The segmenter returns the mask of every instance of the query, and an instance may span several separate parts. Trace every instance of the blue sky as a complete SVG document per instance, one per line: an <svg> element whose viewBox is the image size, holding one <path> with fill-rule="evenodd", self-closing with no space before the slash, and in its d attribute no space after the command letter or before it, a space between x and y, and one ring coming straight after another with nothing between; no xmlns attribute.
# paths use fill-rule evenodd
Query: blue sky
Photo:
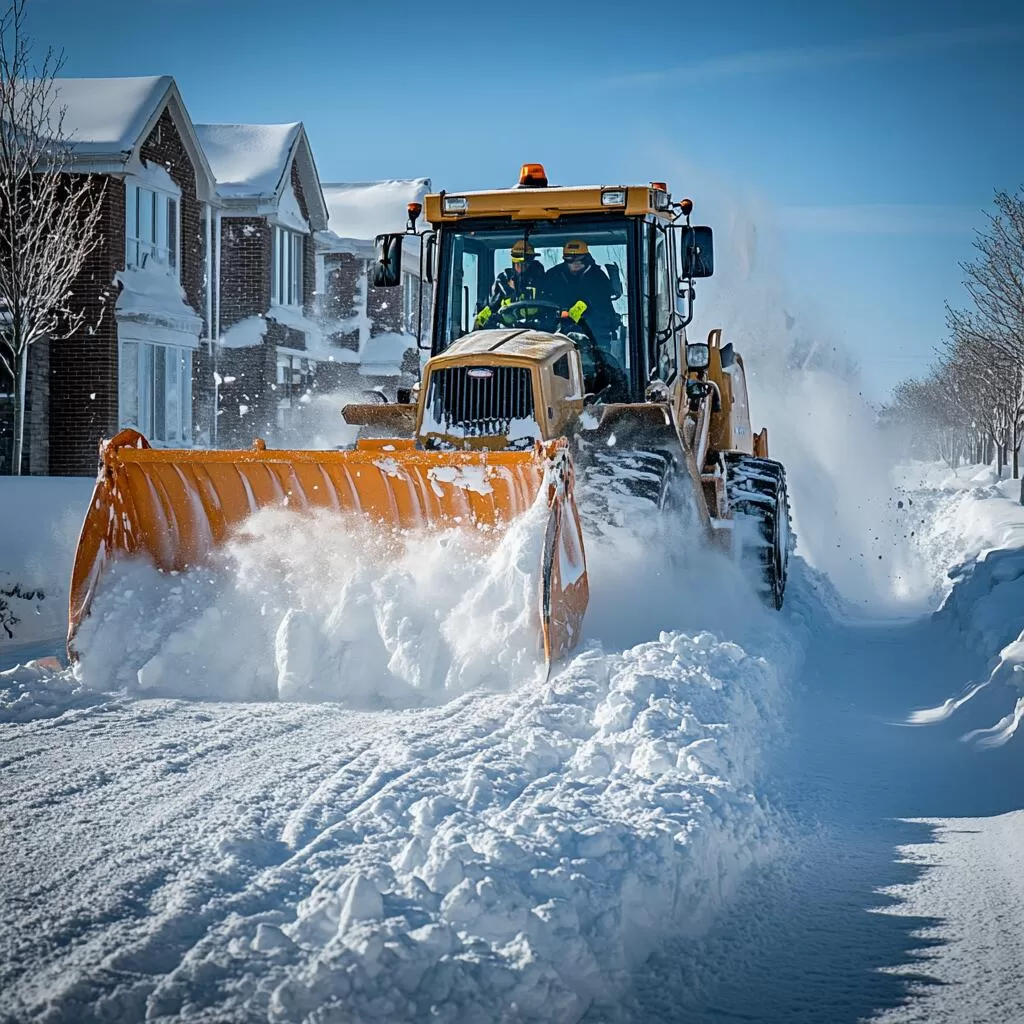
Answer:
<svg viewBox="0 0 1024 1024"><path fill-rule="evenodd" d="M720 2L708 5L544 2L489 4L459 0L438 4L332 0L30 0L30 28L37 41L65 49L69 76L174 74L196 122L305 122L324 181L429 175L436 186L454 190L510 184L521 162L541 160L558 183L667 180L675 195L692 194L699 218L715 225L720 253L732 251L757 229L757 271L792 312L829 338L840 339L861 358L868 393L882 396L895 381L922 367L944 335L944 300L963 301L958 260L971 257L971 240L996 187L1013 190L1024 182L1024 133L1020 132L1024 74L1024 9L1006 2L862 0L841 10L822 3ZM715 302L741 300L711 292Z"/></svg>

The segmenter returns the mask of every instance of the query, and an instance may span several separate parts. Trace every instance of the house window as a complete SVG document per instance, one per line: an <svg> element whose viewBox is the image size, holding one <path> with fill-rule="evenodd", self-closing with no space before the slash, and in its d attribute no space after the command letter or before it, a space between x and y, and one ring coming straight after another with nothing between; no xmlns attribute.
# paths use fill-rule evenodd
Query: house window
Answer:
<svg viewBox="0 0 1024 1024"><path fill-rule="evenodd" d="M147 187L130 184L126 184L126 266L130 269L143 269L155 265L163 267L168 274L178 277L180 262L180 204L177 196Z"/></svg>
<svg viewBox="0 0 1024 1024"><path fill-rule="evenodd" d="M275 227L273 241L273 272L271 294L272 303L277 305L301 307L303 303L303 246L304 238L302 234L279 227Z"/></svg>
<svg viewBox="0 0 1024 1024"><path fill-rule="evenodd" d="M154 445L190 445L192 438L192 349L126 340L121 342L119 374L120 426L137 428Z"/></svg>
<svg viewBox="0 0 1024 1024"><path fill-rule="evenodd" d="M277 425L283 429L296 425L298 415L303 405L309 401L309 392L312 385L314 364L305 358L279 354L277 364Z"/></svg>

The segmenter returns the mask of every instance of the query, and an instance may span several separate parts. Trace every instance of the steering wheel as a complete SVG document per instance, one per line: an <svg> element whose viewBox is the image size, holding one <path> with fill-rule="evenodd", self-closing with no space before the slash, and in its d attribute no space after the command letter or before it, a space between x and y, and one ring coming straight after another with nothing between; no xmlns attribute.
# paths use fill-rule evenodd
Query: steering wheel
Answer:
<svg viewBox="0 0 1024 1024"><path fill-rule="evenodd" d="M562 307L558 304L547 300L537 299L516 301L499 307L496 314L500 319L504 319L510 313L514 314L519 313L518 319L524 322L535 321L537 327L541 330L552 333L557 326L562 311Z"/></svg>

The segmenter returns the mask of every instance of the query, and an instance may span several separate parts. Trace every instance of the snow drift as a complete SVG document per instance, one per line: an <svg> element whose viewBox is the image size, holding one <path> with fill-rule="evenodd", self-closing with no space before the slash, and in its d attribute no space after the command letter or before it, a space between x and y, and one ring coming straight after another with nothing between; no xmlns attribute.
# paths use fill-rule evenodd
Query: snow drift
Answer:
<svg viewBox="0 0 1024 1024"><path fill-rule="evenodd" d="M1024 508L1015 499L1019 493L1019 481L999 481L990 467L966 467L957 472L939 471L933 466L921 466L909 475L920 477L917 506L923 516L919 542L926 562L953 564L947 575L942 603L936 616L993 665L988 676L968 682L961 693L932 708L921 708L910 716L913 724L926 725L946 720L985 691L990 696L999 691L1008 711L989 728L971 730L964 738L983 747L1001 746L1012 738L1024 717L1024 566Z"/></svg>

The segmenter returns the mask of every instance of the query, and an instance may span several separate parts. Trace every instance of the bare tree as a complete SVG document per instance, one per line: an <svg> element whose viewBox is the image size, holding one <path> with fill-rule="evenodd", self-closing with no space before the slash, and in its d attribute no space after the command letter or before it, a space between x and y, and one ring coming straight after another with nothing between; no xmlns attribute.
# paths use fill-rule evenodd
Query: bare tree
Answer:
<svg viewBox="0 0 1024 1024"><path fill-rule="evenodd" d="M0 363L13 381L14 427L12 441L12 472L21 473L29 348L42 338L66 338L84 325L86 315L73 301L72 288L88 257L98 245L102 190L91 175L71 175L72 140L64 130L65 108L59 106L56 78L65 58L49 48L37 64L32 57L32 43L25 31L26 0L11 0L0 22Z"/></svg>
<svg viewBox="0 0 1024 1024"><path fill-rule="evenodd" d="M974 243L979 258L960 265L966 276L964 284L973 305L973 309L955 309L947 305L947 322L955 344L971 348L989 364L999 379L994 391L998 398L995 414L1000 426L998 461L1001 465L1011 454L1013 478L1019 475L1019 455L1024 424L1024 187L1015 192L997 191L995 195L996 212L989 215L988 230L979 233Z"/></svg>

